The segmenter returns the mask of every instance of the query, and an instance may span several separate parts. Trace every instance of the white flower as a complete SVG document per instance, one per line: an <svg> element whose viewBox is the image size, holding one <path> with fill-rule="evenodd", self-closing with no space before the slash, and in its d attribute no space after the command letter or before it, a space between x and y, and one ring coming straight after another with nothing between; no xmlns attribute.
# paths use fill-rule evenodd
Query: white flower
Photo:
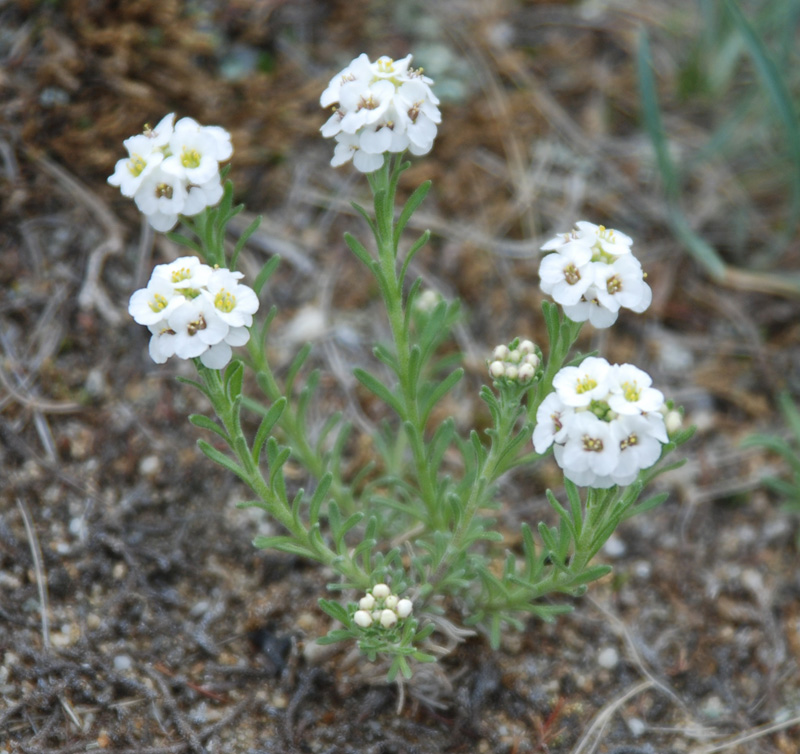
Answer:
<svg viewBox="0 0 800 754"><path fill-rule="evenodd" d="M133 293L129 305L129 312L137 322L147 325L152 335L149 347L150 356L157 363L163 363L172 356L183 358L199 358L206 367L220 370L231 360L233 347L246 344L250 336L249 328L259 304L253 290L239 282L243 274L224 269L214 269L200 262L196 257L186 256L169 263L156 266L147 287Z"/></svg>
<svg viewBox="0 0 800 754"><path fill-rule="evenodd" d="M645 416L637 415L624 415L615 420L620 432L620 455L617 465L612 474L617 484L626 485L632 483L641 469L650 468L661 456L662 443L652 433L652 426Z"/></svg>
<svg viewBox="0 0 800 754"><path fill-rule="evenodd" d="M636 258L629 254L615 259L610 265L597 262L592 264L595 274L595 296L600 304L611 311L616 311L621 307L640 313L648 308L652 300L652 291L644 280L641 265Z"/></svg>
<svg viewBox="0 0 800 754"><path fill-rule="evenodd" d="M153 129L146 127L144 133L131 137L123 142L130 156L116 163L115 170L107 182L119 187L123 195L132 197L140 210L156 230L164 232L171 230L178 222L181 215L192 216L219 202L223 194L218 163L228 159L232 153L231 139L227 131L217 126L201 126L191 118L183 118L174 125L174 114L169 114Z"/></svg>
<svg viewBox="0 0 800 754"><path fill-rule="evenodd" d="M576 478L581 478L581 474L589 472L595 477L591 486L602 487L610 487L615 483L609 479L619 461L621 433L617 425L600 420L590 412L575 413L571 421L563 452L563 468L566 476L577 483Z"/></svg>
<svg viewBox="0 0 800 754"><path fill-rule="evenodd" d="M438 108L439 101L429 87L433 82L419 71L410 68L411 55L397 61L383 56L373 63L363 53L332 79L320 98L321 107L336 106L334 111L320 130L323 136L335 138L337 143L331 163L334 167L344 164L352 159L354 166L361 172L372 172L382 166L384 153L398 153L407 150L416 155L426 154L431 148L442 116Z"/></svg>
<svg viewBox="0 0 800 754"><path fill-rule="evenodd" d="M354 613L353 618L354 623L359 626L363 628L367 628L372 625L373 619L370 613L364 610L359 610Z"/></svg>
<svg viewBox="0 0 800 754"><path fill-rule="evenodd" d="M399 618L406 618L412 613L413 609L413 604L411 600L404 598L398 601L396 608L396 612Z"/></svg>
<svg viewBox="0 0 800 754"><path fill-rule="evenodd" d="M533 434L534 450L541 455L556 441L561 442L567 435L567 417L572 416L575 412L563 403L557 392L552 392L544 399L537 409L536 424Z"/></svg>
<svg viewBox="0 0 800 754"><path fill-rule="evenodd" d="M252 326L253 316L259 306L258 298L252 289L238 282L244 275L239 272L232 272L226 269L214 270L202 293L214 306L218 317L232 328L248 327Z"/></svg>
<svg viewBox="0 0 800 754"><path fill-rule="evenodd" d="M647 373L631 364L614 365L609 383L610 393L608 400L609 406L618 413L624 415L636 415L649 412L660 411L664 403L664 396L662 392L651 387L652 379Z"/></svg>
<svg viewBox="0 0 800 754"><path fill-rule="evenodd" d="M615 256L630 253L630 248L633 242L631 238L622 232L584 221L578 221L576 225L578 238L598 248L603 252Z"/></svg>
<svg viewBox="0 0 800 754"><path fill-rule="evenodd" d="M187 359L201 356L210 346L220 343L228 333L229 326L218 318L212 305L203 296L186 301L172 312L167 320L169 327L175 334L175 355L181 358Z"/></svg>
<svg viewBox="0 0 800 754"><path fill-rule="evenodd" d="M567 478L578 485L599 488L631 484L642 470L650 467L660 458L662 447L668 440L664 418L664 398L661 392L651 387L652 381L647 373L630 364L610 365L603 359L589 356L579 366L562 368L553 379L553 390L538 407L533 437L534 449L541 455L553 444L555 459Z"/></svg>
<svg viewBox="0 0 800 754"><path fill-rule="evenodd" d="M561 399L567 406L577 407L582 406L589 406L593 400L603 400L608 393L609 388L608 381L610 366L606 360L598 357L588 357L578 366L563 367L554 377L553 386Z"/></svg>
<svg viewBox="0 0 800 754"><path fill-rule="evenodd" d="M182 256L169 263L155 266L150 280L157 278L166 281L177 291L190 290L197 290L207 285L213 272L212 268L202 263L196 256Z"/></svg>
<svg viewBox="0 0 800 754"><path fill-rule="evenodd" d="M146 288L137 290L131 297L128 309L129 313L137 323L145 326L154 325L166 319L173 310L185 300L183 296L177 293L174 286L164 279L159 277L152 277Z"/></svg>
<svg viewBox="0 0 800 754"><path fill-rule="evenodd" d="M589 321L595 328L607 328L615 322L622 307L638 313L645 311L652 301L652 291L645 281L641 265L631 253L632 238L618 231L582 221L570 232L557 235L542 246L541 250L553 252L543 257L539 270L542 290L563 306L565 314L575 322Z"/></svg>
<svg viewBox="0 0 800 754"><path fill-rule="evenodd" d="M564 245L555 253L545 256L540 265L539 272L542 290L553 297L556 302L565 306L577 304L594 281L594 277L591 265L592 252L589 248L578 242L571 242Z"/></svg>
<svg viewBox="0 0 800 754"><path fill-rule="evenodd" d="M151 141L146 135L142 134L129 138L125 143L130 157L121 159L116 163L114 173L107 179L109 184L119 187L123 195L127 197L133 197L139 189L145 178L159 166L165 156L162 151L154 151Z"/></svg>

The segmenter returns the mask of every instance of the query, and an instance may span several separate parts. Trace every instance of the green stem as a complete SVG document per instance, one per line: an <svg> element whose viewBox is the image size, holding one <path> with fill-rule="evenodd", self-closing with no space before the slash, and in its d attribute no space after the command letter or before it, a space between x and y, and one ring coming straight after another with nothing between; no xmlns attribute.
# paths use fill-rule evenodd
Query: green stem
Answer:
<svg viewBox="0 0 800 754"><path fill-rule="evenodd" d="M437 508L435 472L429 468L427 448L424 438L425 428L419 405L418 380L411 368L412 350L408 329L408 322L404 308L402 285L397 269L397 246L395 242L394 203L397 183L401 170L402 155L399 155L393 165L391 158L387 156L382 168L368 176L373 193L377 235L378 261L381 273L378 280L386 309L395 348L397 375L401 392L403 412L401 420L410 424L414 430L408 436L420 490L420 497L435 528L440 523L441 515Z"/></svg>

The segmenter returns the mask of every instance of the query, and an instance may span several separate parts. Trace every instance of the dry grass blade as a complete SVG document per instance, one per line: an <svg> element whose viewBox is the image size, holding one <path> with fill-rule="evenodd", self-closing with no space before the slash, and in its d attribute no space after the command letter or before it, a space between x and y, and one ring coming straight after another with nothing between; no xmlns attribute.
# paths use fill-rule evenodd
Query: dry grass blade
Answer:
<svg viewBox="0 0 800 754"><path fill-rule="evenodd" d="M29 510L21 498L17 498L16 502L23 519L33 561L39 597L43 645L46 651L50 651L49 606L46 576L44 570L41 548L33 526Z"/></svg>
<svg viewBox="0 0 800 754"><path fill-rule="evenodd" d="M43 156L30 155L41 169L60 183L66 192L80 201L104 228L107 234L106 239L90 252L83 282L78 298L79 305L84 309L94 308L110 325L121 324L122 316L105 291L100 282L103 264L108 256L119 254L123 251L123 235L121 226L106 205L79 181L60 166Z"/></svg>

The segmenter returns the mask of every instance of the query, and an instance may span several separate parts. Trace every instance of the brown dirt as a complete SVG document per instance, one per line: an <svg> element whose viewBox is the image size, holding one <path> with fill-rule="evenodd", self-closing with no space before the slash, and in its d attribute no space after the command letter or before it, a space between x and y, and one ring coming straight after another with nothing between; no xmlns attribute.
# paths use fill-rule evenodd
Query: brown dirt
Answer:
<svg viewBox="0 0 800 754"><path fill-rule="evenodd" d="M710 281L669 234L652 151L640 125L635 73L637 27L648 19L665 115L677 149L691 154L707 137L727 103L724 97L681 99L679 85L698 20L679 3L569 4L446 2L440 4L245 0L183 4L172 0L25 2L0 5L0 507L0 752L273 752L645 754L668 753L796 754L800 737L800 576L793 536L797 525L759 486L768 457L737 446L752 431L781 431L772 400L778 388L800 391L797 300L765 294L747 277L731 289ZM155 263L176 255L175 247L143 231L133 205L105 183L126 137L170 111L231 129L236 150L232 173L239 198L265 219L248 252L252 269L274 252L285 258L269 296L280 308L274 362L288 364L310 307L323 311L327 328L316 336L315 360L326 372L318 412L359 409L368 430L372 408L341 366L370 361L370 343L384 334L373 290L364 287L341 239L343 230L363 231L347 202L364 191L350 171L329 168L331 146L319 138L318 96L330 76L362 50L372 55L427 52L429 73L451 90L435 150L405 175L403 191L430 177L436 187L414 223L435 233L416 270L445 295L462 297L468 317L458 335L470 381L451 409L465 426L482 420L476 395L490 347L519 334L543 341L536 250L550 232L585 217L633 234L656 295L645 317L624 317L610 333L587 333L580 346L645 367L701 429L686 451L690 463L663 481L672 496L661 509L625 524L603 556L616 570L552 626L533 621L494 653L480 636L458 646L437 671L420 672L397 714L399 693L364 661L316 650L312 641L329 628L317 606L327 575L290 557L253 550L250 541L268 522L234 507L246 494L230 475L205 463L186 415L205 408L200 396L173 378L190 374L186 364L153 365L146 358L146 334L125 315L128 297ZM787 213L786 189L766 142L761 163L744 151L704 163L686 182L685 207L694 226L732 263L746 267L749 252L770 247ZM543 494L553 469L515 473L504 486L503 529L549 516ZM796 269L799 249L793 240L774 264ZM436 73L445 54L453 67ZM369 455L368 441L352 451Z"/></svg>

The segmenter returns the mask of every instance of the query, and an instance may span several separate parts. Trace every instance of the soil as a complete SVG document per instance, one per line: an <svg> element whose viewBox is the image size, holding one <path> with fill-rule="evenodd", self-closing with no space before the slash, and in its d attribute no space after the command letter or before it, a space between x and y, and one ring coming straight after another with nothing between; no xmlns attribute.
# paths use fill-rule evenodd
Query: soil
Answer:
<svg viewBox="0 0 800 754"><path fill-rule="evenodd" d="M229 3L140 0L128 3L25 0L0 4L0 603L0 752L55 754L101 750L142 754L307 752L385 754L443 752L587 754L796 754L800 749L800 582L796 544L797 518L761 487L764 472L782 473L776 459L739 443L752 432L786 433L773 399L782 388L800 394L797 297L747 270L748 254L776 248L788 210L787 189L766 138L759 163L746 149L706 163L687 178L683 205L692 225L741 273L715 282L671 235L653 151L641 125L636 73L638 29L647 18L665 118L678 150L690 154L711 134L730 93L682 99L679 85L696 41L696 12L680 3L409 2L238 0ZM325 651L314 642L331 627L318 605L330 574L293 557L252 548L253 537L273 529L259 514L235 508L248 495L232 475L208 463L194 444L202 434L186 417L207 408L201 395L174 377L191 375L190 363L150 363L145 332L126 317L128 296L145 282L152 266L182 252L142 224L132 203L106 184L126 137L171 111L230 129L236 149L231 172L238 198L264 221L242 255L249 274L275 253L284 259L265 296L279 308L271 357L284 370L303 341L315 343L311 361L325 373L314 410L321 419L340 408L353 416L363 440L353 443L353 468L369 456L376 409L354 383L349 366L371 363L371 344L386 334L376 299L342 241L342 232L365 233L348 202L365 194L352 169L330 169L331 144L319 138L319 94L331 76L362 51L401 57L411 50L441 88L443 120L434 150L403 176L404 194L429 177L435 187L411 225L434 232L414 271L445 296L462 298L466 315L456 334L468 374L462 391L446 407L462 428L487 423L477 394L492 347L519 334L544 343L537 275L539 245L578 219L602 220L633 235L655 296L647 314L624 316L611 331L585 331L579 347L642 366L699 429L681 452L689 462L658 482L671 496L660 508L625 523L599 557L615 569L553 625L531 620L494 652L480 635L463 640L437 667L421 667L409 685L387 685L382 671L341 646ZM500 525L512 541L521 521L551 520L544 490L559 483L554 465L547 463L504 480ZM797 270L800 250L796 237L770 256L771 270Z"/></svg>

